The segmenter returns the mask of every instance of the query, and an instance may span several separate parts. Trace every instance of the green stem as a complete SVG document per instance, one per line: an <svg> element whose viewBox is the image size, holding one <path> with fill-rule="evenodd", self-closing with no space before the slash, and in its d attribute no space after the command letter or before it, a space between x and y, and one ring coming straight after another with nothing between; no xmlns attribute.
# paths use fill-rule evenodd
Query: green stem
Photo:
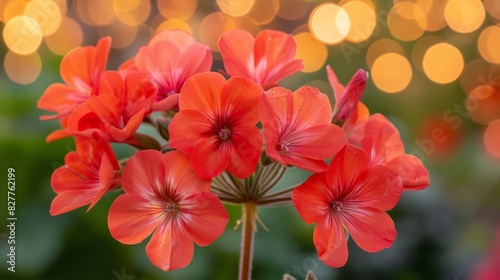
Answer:
<svg viewBox="0 0 500 280"><path fill-rule="evenodd" d="M257 205L252 202L246 202L243 204L242 231L242 239L240 253L239 280L250 280L251 278L252 260L253 252L254 232L254 228L256 224Z"/></svg>

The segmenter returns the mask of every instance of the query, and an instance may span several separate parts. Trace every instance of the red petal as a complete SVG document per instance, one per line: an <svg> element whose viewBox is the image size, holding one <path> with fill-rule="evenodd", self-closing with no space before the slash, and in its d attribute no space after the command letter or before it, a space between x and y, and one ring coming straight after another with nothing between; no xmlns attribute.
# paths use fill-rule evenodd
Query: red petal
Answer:
<svg viewBox="0 0 500 280"><path fill-rule="evenodd" d="M232 30L226 32L221 35L218 44L219 49L222 56L225 69L230 76L241 76L253 79L255 82L254 75L255 68L254 57L254 43L255 41L253 37L249 32L242 30Z"/></svg>
<svg viewBox="0 0 500 280"><path fill-rule="evenodd" d="M340 99L335 105L336 116L334 122L337 120L344 120L348 119L356 108L361 98L363 93L366 86L366 81L369 75L364 70L360 69L355 74L350 81L346 86L344 91Z"/></svg>
<svg viewBox="0 0 500 280"><path fill-rule="evenodd" d="M204 141L200 142L195 148L192 155L192 160L193 168L197 176L204 179L210 179L215 177L221 174L227 167L229 163L230 157L229 150L230 152L231 148L225 145L232 145L230 142L222 143L218 138L214 137L210 137Z"/></svg>
<svg viewBox="0 0 500 280"><path fill-rule="evenodd" d="M177 79L176 92L179 92L186 79L192 76L197 73L207 72L210 71L212 64L212 53L209 48L210 47L197 43L193 43L188 46L184 48L181 48L182 52L179 58L178 68L182 69L181 73Z"/></svg>
<svg viewBox="0 0 500 280"><path fill-rule="evenodd" d="M178 269L186 267L191 261L194 253L194 246L193 241L186 231L176 219L175 219L167 223L163 223L158 226L146 247L147 254L152 264L165 271Z"/></svg>
<svg viewBox="0 0 500 280"><path fill-rule="evenodd" d="M423 164L420 159L413 155L405 154L397 157L390 161L387 166L398 172L401 177L403 184L405 190L420 190L426 187L430 184L429 174L427 170Z"/></svg>
<svg viewBox="0 0 500 280"><path fill-rule="evenodd" d="M201 179L194 174L190 159L187 155L179 151L171 151L164 154L165 170L165 179L166 177L165 185L169 190L165 190L181 201L185 197L201 192L209 191L211 186L211 180L207 180ZM159 189L158 190L159 193L165 193L164 186L158 185Z"/></svg>
<svg viewBox="0 0 500 280"><path fill-rule="evenodd" d="M53 132L46 137L46 142L51 142L55 140L61 139L66 137L71 136L66 130L62 129L61 130L57 130Z"/></svg>
<svg viewBox="0 0 500 280"><path fill-rule="evenodd" d="M337 107L337 102L338 104L341 99L342 95L344 91L344 87L339 81L335 72L330 65L327 65L326 68L328 81L333 90L334 97L336 102L335 103L335 107Z"/></svg>
<svg viewBox="0 0 500 280"><path fill-rule="evenodd" d="M157 102L153 105L153 111L166 111L178 108L179 98L180 94L173 94L169 96L168 96L162 100Z"/></svg>
<svg viewBox="0 0 500 280"><path fill-rule="evenodd" d="M205 114L201 112L193 110L182 110L174 115L174 116L168 127L170 136L169 145L186 153L192 154L195 147L201 142L205 140L212 130L212 124L211 120L207 118Z"/></svg>
<svg viewBox="0 0 500 280"><path fill-rule="evenodd" d="M281 157L283 161L287 164L315 173L323 172L327 171L328 167L326 163L322 160L318 160L305 157L301 157L294 154L281 154Z"/></svg>
<svg viewBox="0 0 500 280"><path fill-rule="evenodd" d="M324 218L328 213L332 199L332 195L329 191L329 187L326 182L326 173L316 173L311 176L302 184L294 189L291 196L293 204L304 221L310 224L319 221Z"/></svg>
<svg viewBox="0 0 500 280"><path fill-rule="evenodd" d="M294 115L293 107L294 97L291 91L288 89L280 87L275 87L265 92L265 93L261 99L259 106L259 117L265 128L266 127L272 126L278 134L277 136L287 128L287 124L291 122Z"/></svg>
<svg viewBox="0 0 500 280"><path fill-rule="evenodd" d="M179 203L181 214L179 223L183 223L183 227L196 244L203 246L207 246L217 239L224 231L229 219L227 211L217 196L208 191L192 195L186 198Z"/></svg>
<svg viewBox="0 0 500 280"><path fill-rule="evenodd" d="M229 164L227 168L228 172L240 178L246 178L255 172L261 154L263 141L261 132L257 127L249 126L239 126L234 129L231 135L231 140L232 144L227 148L230 148L229 155Z"/></svg>
<svg viewBox="0 0 500 280"><path fill-rule="evenodd" d="M70 190L59 193L53 200L49 211L52 216L63 214L88 204L92 201L95 196L97 192L97 188L92 189Z"/></svg>
<svg viewBox="0 0 500 280"><path fill-rule="evenodd" d="M236 126L241 124L246 125L254 125L259 121L258 111L257 111L260 99L262 96L263 92L262 88L251 80L243 77L234 77L229 79L220 92L221 104L222 109L221 113L229 118L228 122L229 122Z"/></svg>
<svg viewBox="0 0 500 280"><path fill-rule="evenodd" d="M313 126L325 124L330 124L332 115L332 110L327 96L319 91L317 88L303 86L293 93L294 105L293 109L295 118L294 121L296 124L296 130L301 130Z"/></svg>
<svg viewBox="0 0 500 280"><path fill-rule="evenodd" d="M165 186L165 163L163 155L161 152L154 150L137 151L128 161L123 171L122 178L122 187L126 194L135 194L143 196L147 196L156 197L156 195L153 188Z"/></svg>
<svg viewBox="0 0 500 280"><path fill-rule="evenodd" d="M348 258L348 254L347 243L344 229L340 221L336 215L327 215L325 218L318 222L314 230L313 236L313 240L318 253L319 259L329 266L334 267L340 267L344 266Z"/></svg>
<svg viewBox="0 0 500 280"><path fill-rule="evenodd" d="M166 41L175 43L179 49L183 49L185 48L192 43L196 42L195 41L191 34L183 30L179 29L175 30L162 30L157 32L150 40L148 44L149 46L156 44L157 42Z"/></svg>
<svg viewBox="0 0 500 280"><path fill-rule="evenodd" d="M221 91L227 81L225 79L221 74L212 72L203 73L194 75L186 81L181 91L179 101L179 106L181 110L191 110L200 111L210 118L215 115L221 115L222 108L219 107L221 103Z"/></svg>
<svg viewBox="0 0 500 280"><path fill-rule="evenodd" d="M348 205L344 204L343 209L346 209L342 213L342 222L346 227L353 239L360 248L368 252L376 252L392 246L396 236L396 232L394 223L388 214L382 211L375 211L370 208L360 208L356 206L348 209Z"/></svg>
<svg viewBox="0 0 500 280"><path fill-rule="evenodd" d="M87 211L89 211L102 197L106 193L115 187L119 185L119 183L116 179L116 172L112 165L112 159L110 159L108 155L103 155L102 161L99 172L99 176L100 184L98 191L92 201Z"/></svg>
<svg viewBox="0 0 500 280"><path fill-rule="evenodd" d="M126 194L118 196L111 206L108 215L108 225L111 235L120 242L126 244L136 244L141 242L152 233L153 230L161 223L166 221L167 217L166 217L164 205L159 201L152 200L147 197L134 194Z"/></svg>
<svg viewBox="0 0 500 280"><path fill-rule="evenodd" d="M37 103L38 108L50 111L59 113L58 118L69 115L76 106L76 105L85 101L89 98L90 92L80 92L64 84L57 83L49 86L45 91Z"/></svg>
<svg viewBox="0 0 500 280"><path fill-rule="evenodd" d="M322 125L306 128L306 129L288 136L281 140L288 142L289 151L296 155L313 159L324 160L331 157L340 151L345 145L348 142L344 132L340 127L330 124L326 125Z"/></svg>
<svg viewBox="0 0 500 280"><path fill-rule="evenodd" d="M328 168L327 175L327 183L334 188L335 194L334 198L338 198L342 194L351 192L355 185L353 184L356 179L363 171L369 167L370 163L368 154L364 151L348 143L332 160Z"/></svg>

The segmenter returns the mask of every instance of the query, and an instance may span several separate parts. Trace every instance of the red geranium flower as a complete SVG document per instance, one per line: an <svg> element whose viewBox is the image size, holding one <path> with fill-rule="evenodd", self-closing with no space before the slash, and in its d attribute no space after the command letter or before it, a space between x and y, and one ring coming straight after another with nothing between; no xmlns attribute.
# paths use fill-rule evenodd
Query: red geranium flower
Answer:
<svg viewBox="0 0 500 280"><path fill-rule="evenodd" d="M73 50L66 55L61 62L60 71L63 80L66 84L57 83L53 84L47 88L37 104L38 108L57 113L56 115L50 116L42 116L40 120L60 119L61 127L66 128L69 117L75 108L80 104L86 101L91 97L93 88L99 81L102 74L105 70L111 45L111 37L106 37L99 40L96 47L92 46L80 47ZM50 134L47 138L47 143L70 135L64 130L58 130Z"/></svg>
<svg viewBox="0 0 500 280"><path fill-rule="evenodd" d="M395 224L386 212L396 205L402 192L402 182L397 173L384 166L370 166L369 156L362 150L348 143L333 159L326 172L314 174L292 192L292 202L306 223L317 223L313 235L313 240L320 259L326 264L333 267L341 267L347 262L348 254L345 227L357 244L364 250L368 252L376 252L391 246L396 236Z"/></svg>
<svg viewBox="0 0 500 280"><path fill-rule="evenodd" d="M172 270L182 268L189 264L193 256L194 248L193 241L200 246L207 246L222 234L229 219L227 211L216 195L210 192L211 180L204 180L199 178L194 174L187 156L177 150L163 154L154 150L138 151L127 163L123 171L122 184L125 194L119 196L111 206L108 218L108 224L112 237L125 244L136 244L141 242L152 233L153 234L146 248L147 255L153 264L163 270Z"/></svg>
<svg viewBox="0 0 500 280"><path fill-rule="evenodd" d="M110 146L102 136L95 132L90 138L76 138L76 151L70 152L65 156L65 165L56 169L53 173L51 179L51 183L53 190L58 194L52 202L50 210L50 215L59 215L75 209L90 203L89 210L96 204L104 194L120 184L120 178L117 172L120 168L117 160Z"/></svg>
<svg viewBox="0 0 500 280"><path fill-rule="evenodd" d="M149 80L145 78L145 74L129 72L124 79L118 72L112 71L108 71L102 75L101 83L96 90L100 93L96 96L93 96L87 101L75 109L70 118L68 124L68 130L71 134L81 136L87 136L97 131L103 134L108 141L113 142L121 142L134 143L133 135L139 127L145 117L152 112L157 92L157 87Z"/></svg>
<svg viewBox="0 0 500 280"><path fill-rule="evenodd" d="M358 124L354 127L349 135L349 141L365 150L370 156L372 165L381 164L389 167L398 173L401 177L405 190L419 190L425 188L430 184L429 173L419 158L410 154L405 154L404 146L397 128L386 118L380 114L374 114L364 121Z"/></svg>
<svg viewBox="0 0 500 280"><path fill-rule="evenodd" d="M159 90L156 99L158 101L164 100L166 97L179 92L186 79L197 73L210 71L212 63L212 55L209 47L195 41L191 34L182 30L162 30L154 35L147 46L141 48L133 60L126 63L121 69L129 68L148 74L149 78L157 85Z"/></svg>
<svg viewBox="0 0 500 280"><path fill-rule="evenodd" d="M225 69L230 76L243 76L251 79L266 89L277 85L279 81L303 69L303 64L301 59L295 59L297 48L297 44L292 36L283 32L272 30L265 30L260 32L255 39L249 32L242 30L231 30L222 34L219 40L218 45L222 56Z"/></svg>
<svg viewBox="0 0 500 280"><path fill-rule="evenodd" d="M324 160L333 156L344 146L347 141L345 133L340 127L331 123L332 111L327 96L314 87L302 87L293 93L288 89L277 87L266 92L261 101L259 107L260 119L264 127L264 133L266 141L266 151L269 156L284 165L289 164L314 172L321 172L326 170L327 166Z"/></svg>
<svg viewBox="0 0 500 280"><path fill-rule="evenodd" d="M187 80L180 93L179 106L180 110L173 118L169 126L170 138L170 146L192 155L193 168L197 175L203 178L212 178L217 176L225 170L240 178L246 178L254 172L258 163L262 147L262 136L260 130L255 126L258 121L257 109L262 93L262 88L249 79L242 77L231 77L227 82L221 74L210 72L195 75Z"/></svg>

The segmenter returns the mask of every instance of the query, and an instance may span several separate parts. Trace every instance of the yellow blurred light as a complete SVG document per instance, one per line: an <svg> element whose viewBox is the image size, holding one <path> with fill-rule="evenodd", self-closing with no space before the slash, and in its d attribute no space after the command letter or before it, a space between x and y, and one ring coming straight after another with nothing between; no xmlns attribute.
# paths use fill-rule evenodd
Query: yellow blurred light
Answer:
<svg viewBox="0 0 500 280"><path fill-rule="evenodd" d="M240 16L246 15L252 8L255 2L255 0L216 0L217 4L221 11L231 16L237 17Z"/></svg>
<svg viewBox="0 0 500 280"><path fill-rule="evenodd" d="M402 55L404 55L404 53L403 49L400 44L393 40L389 39L381 39L377 41L373 43L372 43L368 49L366 56L366 62L369 68L372 68L375 61L378 58L384 54L389 53L394 53Z"/></svg>
<svg viewBox="0 0 500 280"><path fill-rule="evenodd" d="M4 67L8 77L13 81L19 84L29 84L35 81L38 77L41 71L42 64L40 57L36 51L32 53L27 55L19 55L13 52L9 51L6 55L4 61Z"/></svg>
<svg viewBox="0 0 500 280"><path fill-rule="evenodd" d="M279 0L255 0L252 8L247 15L255 20L259 25L263 25L271 22L276 16L278 12L280 5Z"/></svg>
<svg viewBox="0 0 500 280"><path fill-rule="evenodd" d="M67 0L52 0L52 2L53 2L57 5L60 12L61 18L65 17L66 16L68 7L67 6Z"/></svg>
<svg viewBox="0 0 500 280"><path fill-rule="evenodd" d="M125 24L120 21L115 21L111 24L107 25L98 27L98 32L100 36L111 36L112 40L112 47L118 49L125 48L131 45L137 36L138 30L138 25L129 25Z"/></svg>
<svg viewBox="0 0 500 280"><path fill-rule="evenodd" d="M165 21L161 24L158 26L157 31L166 29L169 30L181 29L186 31L190 33L192 33L191 27L185 22L181 20L175 19L171 19L166 21Z"/></svg>
<svg viewBox="0 0 500 280"><path fill-rule="evenodd" d="M115 14L113 8L113 1L91 0L73 0L73 8L79 19L85 23L89 25L96 26L100 26L110 24L116 20Z"/></svg>
<svg viewBox="0 0 500 280"><path fill-rule="evenodd" d="M137 25L143 23L148 17L150 13L151 9L151 5L149 0L139 0L135 7L131 8L127 5L123 6L124 1L118 0L114 0L113 5L114 11L118 20L128 25ZM124 7L125 9L121 8Z"/></svg>
<svg viewBox="0 0 500 280"><path fill-rule="evenodd" d="M412 77L412 69L407 59L402 55L395 53L386 53L376 59L371 70L371 75L375 85L381 90L390 93L396 93L405 89L408 85Z"/></svg>
<svg viewBox="0 0 500 280"><path fill-rule="evenodd" d="M218 45L217 47L218 40L221 34L226 31L231 30L236 28L236 24L233 18L221 12L216 12L208 15L203 19L200 25L199 30L199 34L201 41L205 44L209 46L212 51L218 51Z"/></svg>
<svg viewBox="0 0 500 280"><path fill-rule="evenodd" d="M500 119L492 122L486 127L486 129L484 133L483 141L487 152L494 157L499 158L500 158L500 147L499 143L500 137Z"/></svg>
<svg viewBox="0 0 500 280"><path fill-rule="evenodd" d="M315 8L311 14L309 21L309 27L313 35L319 40L325 43L330 44L338 43L345 39L345 38L349 32L351 24L350 21L349 16L343 8L335 4L329 3L325 3Z"/></svg>
<svg viewBox="0 0 500 280"><path fill-rule="evenodd" d="M461 53L456 47L447 43L439 43L430 47L425 53L422 65L425 73L429 79L437 83L444 84L449 83L457 79L464 67L464 61Z"/></svg>
<svg viewBox="0 0 500 280"><path fill-rule="evenodd" d="M61 22L60 26L54 33L50 35L45 37L45 41L49 49L54 53L58 55L63 56L71 50L81 45L83 40L83 33L81 28L79 24L74 20L68 17L64 17Z"/></svg>
<svg viewBox="0 0 500 280"><path fill-rule="evenodd" d="M369 5L362 1L350 1L341 7L347 12L350 20L350 28L348 33L346 37L347 40L353 42L360 42L365 40L369 38L373 32L376 25L376 17L374 9Z"/></svg>
<svg viewBox="0 0 500 280"><path fill-rule="evenodd" d="M6 24L3 31L3 37L4 41L9 49L13 52L19 54L24 55L32 53L36 51L40 45L42 41L42 32L40 28L35 20L29 17L25 16L18 16L9 20Z"/></svg>
<svg viewBox="0 0 500 280"><path fill-rule="evenodd" d="M42 35L46 36L51 34L55 32L59 26L61 19L61 13L58 5L54 2L50 0L32 0L26 7L23 14L36 20L42 32Z"/></svg>
<svg viewBox="0 0 500 280"><path fill-rule="evenodd" d="M174 18L182 20L186 20L190 18L193 14L196 8L197 4L197 0L167 0L169 1L162 0L158 0L158 8L160 12L165 18L170 19Z"/></svg>
<svg viewBox="0 0 500 280"><path fill-rule="evenodd" d="M421 37L427 27L427 22L426 15L420 6L410 2L403 2L397 3L391 8L387 18L387 22L389 30L394 37L400 40L405 41L410 41L415 40Z"/></svg>
<svg viewBox="0 0 500 280"><path fill-rule="evenodd" d="M423 65L422 65L425 54L430 47L438 43L439 43L443 42L443 38L440 37L436 35L429 35L418 39L413 48L412 55L412 60L413 64L420 72L424 73Z"/></svg>
<svg viewBox="0 0 500 280"><path fill-rule="evenodd" d="M7 2L3 5L5 5L3 9L3 22L7 22L13 18L18 16L23 15L25 9L29 2L28 0L12 0Z"/></svg>
<svg viewBox="0 0 500 280"><path fill-rule="evenodd" d="M137 8L140 4L144 5L144 1L138 0L129 0L125 1L121 0L113 0L113 4L115 11L123 11L123 12L127 11L131 11Z"/></svg>
<svg viewBox="0 0 500 280"><path fill-rule="evenodd" d="M490 26L483 30L480 35L477 43L479 51L482 57L489 62L500 64L500 25L495 26Z"/></svg>
<svg viewBox="0 0 500 280"><path fill-rule="evenodd" d="M296 20L303 17L308 11L310 6L310 3L302 0L280 0L279 5L278 16L284 19L289 20Z"/></svg>
<svg viewBox="0 0 500 280"><path fill-rule="evenodd" d="M416 0L415 4L420 7L425 14L428 14L430 11L433 5L433 2L436 0Z"/></svg>
<svg viewBox="0 0 500 280"><path fill-rule="evenodd" d="M426 13L427 25L426 30L429 31L437 31L443 29L447 24L446 19L445 21L444 11L448 0L445 1L441 0L432 0L432 4L430 8ZM421 5L418 6L421 6L425 13L425 6Z"/></svg>
<svg viewBox="0 0 500 280"><path fill-rule="evenodd" d="M231 20L234 21L235 28L245 30L249 32L253 35L256 36L259 32L261 30L260 26L255 19L252 18L248 16L244 16L240 17L236 17Z"/></svg>
<svg viewBox="0 0 500 280"><path fill-rule="evenodd" d="M497 0L484 0L483 2L486 9L489 14L493 17L498 20L500 20L500 2Z"/></svg>
<svg viewBox="0 0 500 280"><path fill-rule="evenodd" d="M312 34L308 33L301 33L294 36L295 40L297 43L297 53L296 57L303 60L304 67L302 71L307 73L316 71L320 69L324 64L326 60L328 55L328 51L326 46L322 43L316 40Z"/></svg>
<svg viewBox="0 0 500 280"><path fill-rule="evenodd" d="M446 6L444 15L447 23L454 31L461 33L468 33L474 31L480 27L483 22L485 18L485 12L483 4L480 0L449 0Z"/></svg>

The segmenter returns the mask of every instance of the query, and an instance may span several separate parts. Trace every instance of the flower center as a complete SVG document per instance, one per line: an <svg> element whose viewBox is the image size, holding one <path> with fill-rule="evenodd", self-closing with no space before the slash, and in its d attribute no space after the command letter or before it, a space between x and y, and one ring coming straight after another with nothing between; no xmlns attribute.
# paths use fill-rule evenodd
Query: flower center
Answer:
<svg viewBox="0 0 500 280"><path fill-rule="evenodd" d="M330 209L334 211L340 212L341 211L341 207L343 206L342 202L338 201L334 201L330 203Z"/></svg>
<svg viewBox="0 0 500 280"><path fill-rule="evenodd" d="M283 141L277 143L275 148L276 148L277 151L284 151L288 152L289 151L288 144L287 142Z"/></svg>
<svg viewBox="0 0 500 280"><path fill-rule="evenodd" d="M230 138L231 132L228 128L224 128L220 130L219 135L219 136L222 141L226 141Z"/></svg>
<svg viewBox="0 0 500 280"><path fill-rule="evenodd" d="M169 212L173 212L177 210L177 205L176 205L173 203L167 203L166 207L165 208L166 211Z"/></svg>

